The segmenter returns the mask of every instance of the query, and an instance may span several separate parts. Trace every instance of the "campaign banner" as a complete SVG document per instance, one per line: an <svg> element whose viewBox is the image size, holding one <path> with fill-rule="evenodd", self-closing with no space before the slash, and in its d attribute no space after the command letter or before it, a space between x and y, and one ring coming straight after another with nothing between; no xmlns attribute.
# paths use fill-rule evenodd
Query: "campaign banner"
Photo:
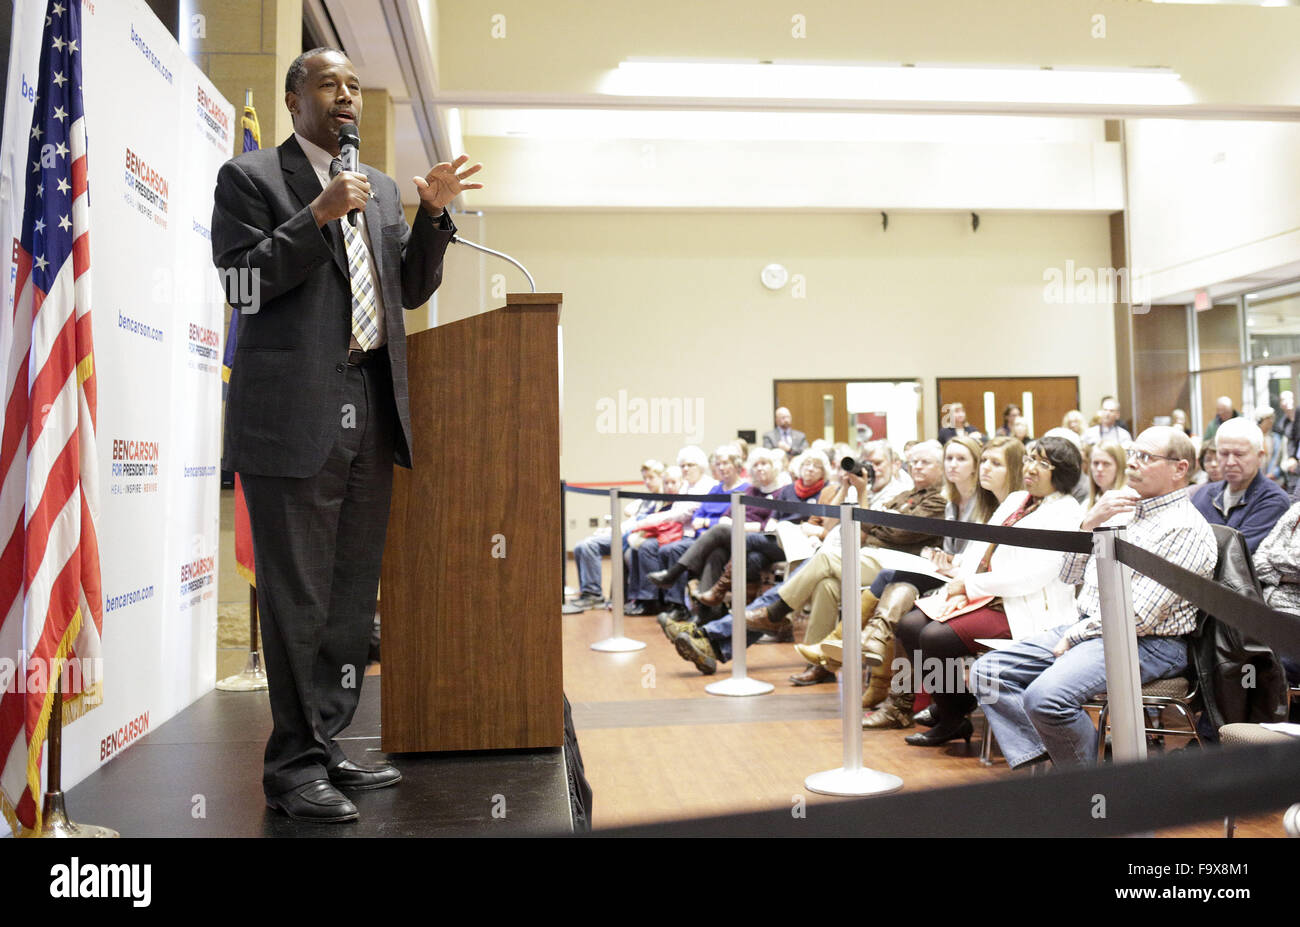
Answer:
<svg viewBox="0 0 1300 927"><path fill-rule="evenodd" d="M99 477L98 543L103 592L102 701L66 725L63 736L63 788L69 788L213 687L215 680L219 515L222 294L211 262L210 221L216 170L231 156L237 127L234 109L187 57L142 0L81 1L83 91L90 209L89 241L93 331L98 398L97 436ZM0 230L7 316L13 315L16 242L24 209L26 157L36 94L45 0L16 0L0 163ZM13 331L0 327L0 358L8 357ZM22 653L0 653L0 662L22 660ZM21 684L18 672L7 683Z"/></svg>

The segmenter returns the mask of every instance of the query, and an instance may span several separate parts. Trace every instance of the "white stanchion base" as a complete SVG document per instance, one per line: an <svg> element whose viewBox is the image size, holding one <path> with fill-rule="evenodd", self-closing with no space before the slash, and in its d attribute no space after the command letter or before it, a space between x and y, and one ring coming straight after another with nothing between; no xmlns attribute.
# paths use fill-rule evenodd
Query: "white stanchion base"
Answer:
<svg viewBox="0 0 1300 927"><path fill-rule="evenodd" d="M901 790L904 784L900 777L867 768L851 771L842 767L812 774L805 779L805 787L814 793L839 796L863 796L892 793Z"/></svg>
<svg viewBox="0 0 1300 927"><path fill-rule="evenodd" d="M705 691L713 695L739 697L745 697L766 694L775 690L772 684L756 680L749 677L730 678L709 684Z"/></svg>
<svg viewBox="0 0 1300 927"><path fill-rule="evenodd" d="M601 640L590 645L591 650L613 653L638 651L645 649L646 643L625 637L617 637Z"/></svg>
<svg viewBox="0 0 1300 927"><path fill-rule="evenodd" d="M267 678L261 666L260 655L256 652L251 652L245 668L239 674L227 677L216 683L216 689L223 691L241 692L266 690L268 686Z"/></svg>

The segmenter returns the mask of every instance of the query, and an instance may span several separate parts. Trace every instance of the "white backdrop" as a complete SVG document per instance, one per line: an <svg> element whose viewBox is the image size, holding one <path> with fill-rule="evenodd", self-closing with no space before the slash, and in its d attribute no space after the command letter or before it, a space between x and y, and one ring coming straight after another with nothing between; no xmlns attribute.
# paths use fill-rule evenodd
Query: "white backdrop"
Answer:
<svg viewBox="0 0 1300 927"><path fill-rule="evenodd" d="M187 58L142 0L99 0L82 4L83 87L89 161L92 297L97 380L101 510L98 523L104 598L103 649L103 702L64 729L63 786L69 788L213 687L215 680L219 511L219 435L223 302L211 258L209 227L216 170L234 152L235 111ZM33 109L45 0L17 0L0 159L0 241L13 242L21 218L26 145ZM3 248L6 312L13 313L12 247ZM82 809L82 818L93 819L93 809Z"/></svg>

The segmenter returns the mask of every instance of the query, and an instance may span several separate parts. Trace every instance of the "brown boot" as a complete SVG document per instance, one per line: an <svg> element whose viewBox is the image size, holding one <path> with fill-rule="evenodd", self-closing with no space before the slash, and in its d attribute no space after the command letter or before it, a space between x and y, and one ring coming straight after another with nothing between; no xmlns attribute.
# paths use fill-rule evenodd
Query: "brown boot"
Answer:
<svg viewBox="0 0 1300 927"><path fill-rule="evenodd" d="M864 678L869 675L869 682L864 691L862 703L863 709L871 709L881 704L890 695L890 675L886 667L873 668L863 667Z"/></svg>
<svg viewBox="0 0 1300 927"><path fill-rule="evenodd" d="M725 595L731 589L732 571L731 563L728 562L719 578L711 588L697 597L697 601L706 606L715 607L723 603Z"/></svg>
<svg viewBox="0 0 1300 927"><path fill-rule="evenodd" d="M862 643L863 660L872 667L885 666L893 649L894 632L901 617L911 610L919 593L912 583L891 583L883 592L874 616L867 624Z"/></svg>
<svg viewBox="0 0 1300 927"><path fill-rule="evenodd" d="M780 633L783 626L791 624L790 619L784 617L773 619L767 607L761 607L754 610L746 610L745 619L748 630L764 632Z"/></svg>
<svg viewBox="0 0 1300 927"><path fill-rule="evenodd" d="M913 727L914 723L912 712L915 696L911 690L912 686L910 667L898 675L897 680L886 677L890 685L890 695L879 708L864 716L862 723L863 729L901 729ZM873 676L886 670L883 666L879 669L873 670ZM900 651L896 642L896 652Z"/></svg>
<svg viewBox="0 0 1300 927"><path fill-rule="evenodd" d="M862 721L862 729L903 729L912 727L914 723L911 709L914 702L914 696L910 693L894 693L889 696L879 708L866 714Z"/></svg>

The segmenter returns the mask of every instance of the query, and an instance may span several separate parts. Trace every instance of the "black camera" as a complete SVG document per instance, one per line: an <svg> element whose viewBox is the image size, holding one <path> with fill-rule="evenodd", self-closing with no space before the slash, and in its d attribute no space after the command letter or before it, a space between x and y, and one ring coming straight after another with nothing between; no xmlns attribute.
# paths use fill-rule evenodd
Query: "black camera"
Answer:
<svg viewBox="0 0 1300 927"><path fill-rule="evenodd" d="M864 458L860 460L850 456L845 456L841 462L841 470L862 477L870 487L875 482L876 474L873 466Z"/></svg>

